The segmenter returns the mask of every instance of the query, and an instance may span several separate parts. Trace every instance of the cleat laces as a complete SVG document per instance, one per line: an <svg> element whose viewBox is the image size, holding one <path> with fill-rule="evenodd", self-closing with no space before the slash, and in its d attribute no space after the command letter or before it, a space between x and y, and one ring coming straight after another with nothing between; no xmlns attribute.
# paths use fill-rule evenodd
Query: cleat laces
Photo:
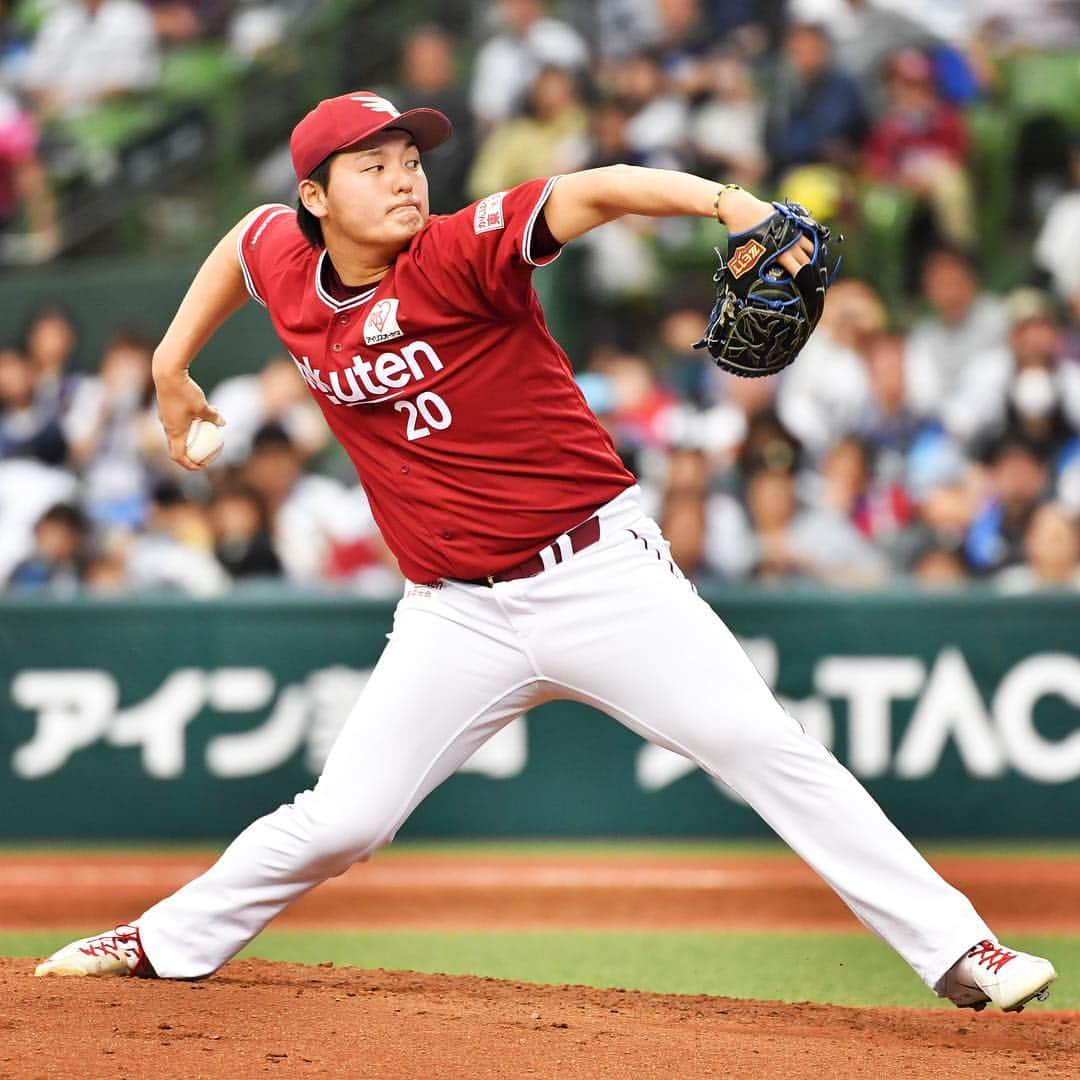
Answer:
<svg viewBox="0 0 1080 1080"><path fill-rule="evenodd" d="M1008 951L993 941L983 940L976 945L967 953L968 958L974 960L976 965L997 975L1011 960L1016 959L1017 953Z"/></svg>
<svg viewBox="0 0 1080 1080"><path fill-rule="evenodd" d="M145 963L137 930L132 927L118 927L114 932L97 936L88 940L78 947L78 952L90 957L107 957L113 959L135 960L132 970L141 969Z"/></svg>

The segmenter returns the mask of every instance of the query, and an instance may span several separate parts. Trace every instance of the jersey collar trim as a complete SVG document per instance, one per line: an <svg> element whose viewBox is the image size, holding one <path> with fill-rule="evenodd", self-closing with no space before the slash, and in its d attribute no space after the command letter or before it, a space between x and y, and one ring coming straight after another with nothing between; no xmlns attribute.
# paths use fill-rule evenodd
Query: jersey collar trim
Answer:
<svg viewBox="0 0 1080 1080"><path fill-rule="evenodd" d="M358 307L370 300L378 288L378 283L348 300L342 301L337 300L323 287L323 265L328 253L324 249L315 266L315 291L318 298L332 310L338 312Z"/></svg>

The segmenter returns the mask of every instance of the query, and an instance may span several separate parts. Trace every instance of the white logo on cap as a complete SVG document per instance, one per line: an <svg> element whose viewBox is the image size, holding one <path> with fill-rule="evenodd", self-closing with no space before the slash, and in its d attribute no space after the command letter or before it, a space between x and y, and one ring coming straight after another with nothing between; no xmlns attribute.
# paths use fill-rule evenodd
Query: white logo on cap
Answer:
<svg viewBox="0 0 1080 1080"><path fill-rule="evenodd" d="M384 98L376 96L354 95L349 100L357 101L372 111L386 113L392 117L396 117L400 114L393 104Z"/></svg>

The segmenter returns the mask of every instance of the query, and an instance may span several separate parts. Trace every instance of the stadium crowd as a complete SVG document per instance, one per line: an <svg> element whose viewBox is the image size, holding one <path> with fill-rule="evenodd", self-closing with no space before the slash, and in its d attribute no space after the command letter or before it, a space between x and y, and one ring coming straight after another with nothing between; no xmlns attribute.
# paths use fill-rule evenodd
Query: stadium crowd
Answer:
<svg viewBox="0 0 1080 1080"><path fill-rule="evenodd" d="M978 580L1009 592L1080 586L1080 138L1072 138L1068 169L1043 173L1023 193L1033 241L1030 281L999 295L983 282L965 106L993 92L998 58L1012 50L1080 44L1080 14L1056 0L980 0L965 4L856 0L600 0L590 5L545 5L538 0L448 5L465 19L414 27L402 41L397 80L380 87L400 108L432 103L452 117L458 136L425 161L437 213L535 176L616 162L684 169L803 199L816 214L845 223L852 186L863 181L895 185L913 195L922 209L902 301L881 295L871 270L839 276L821 324L797 363L776 379L746 380L725 375L692 348L711 302L706 275L674 270L665 253L686 242L688 222L625 219L578 241L581 289L576 362L581 389L637 476L681 566L699 582L817 583L862 589L904 582L936 589ZM10 591L112 594L159 587L207 597L254 579L391 596L401 583L364 498L287 355L265 358L260 370L216 384L210 400L228 419L224 453L205 474L186 474L169 462L154 410L149 329L118 324L92 375L70 369L80 329L62 304L35 310L18 341L0 342L0 582ZM287 5L80 0L49 5L35 38L0 37L0 223L19 212L45 237L55 219L35 147L48 114L152 83L160 43L219 33L247 49L287 24ZM88 52L85 69L68 53L73 41Z"/></svg>

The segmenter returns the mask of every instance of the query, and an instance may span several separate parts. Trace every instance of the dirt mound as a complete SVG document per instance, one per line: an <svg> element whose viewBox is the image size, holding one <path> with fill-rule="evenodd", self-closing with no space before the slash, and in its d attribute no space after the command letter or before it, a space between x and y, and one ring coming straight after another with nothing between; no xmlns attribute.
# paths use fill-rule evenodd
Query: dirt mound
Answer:
<svg viewBox="0 0 1080 1080"><path fill-rule="evenodd" d="M719 1077L845 1080L902 1076L910 1080L947 1076L1074 1077L1080 1074L1080 1014L1030 1010L1021 1016L954 1011L859 1009L522 984L489 979L236 961L208 980L188 983L123 979L33 979L31 960L0 958L0 1077L156 1078L173 1077L335 1076L383 1080L556 1078L690 1080Z"/></svg>

